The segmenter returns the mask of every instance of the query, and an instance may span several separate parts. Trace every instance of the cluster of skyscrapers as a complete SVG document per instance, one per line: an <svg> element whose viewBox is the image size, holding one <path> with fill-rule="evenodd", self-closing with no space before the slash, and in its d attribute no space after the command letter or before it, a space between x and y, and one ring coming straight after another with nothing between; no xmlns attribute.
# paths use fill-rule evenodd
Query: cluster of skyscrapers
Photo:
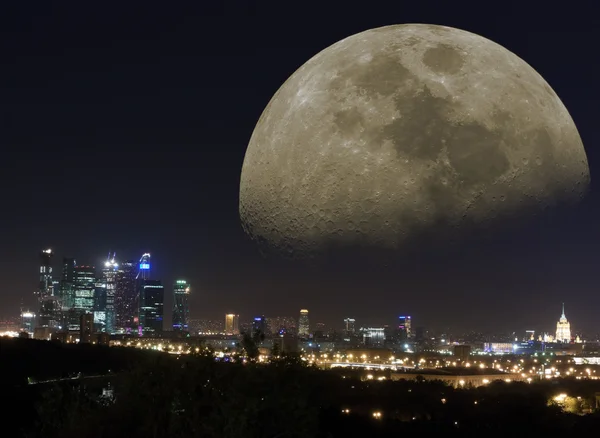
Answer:
<svg viewBox="0 0 600 438"><path fill-rule="evenodd" d="M119 334L146 334L162 332L164 328L164 305L165 291L162 282L151 277L151 258L149 253L144 253L137 262L130 260L119 263L114 253L109 255L103 266L99 270L94 266L77 264L75 258L63 258L61 272L58 276L54 275L52 263L54 254L50 248L40 252L39 287L35 294L39 304L39 311L37 316L32 312L22 312L23 328L29 331L36 329L50 333L59 331L63 332L80 331L84 320L92 318L94 331L98 333ZM177 280L173 286L173 330L188 331L190 284L184 280Z"/></svg>

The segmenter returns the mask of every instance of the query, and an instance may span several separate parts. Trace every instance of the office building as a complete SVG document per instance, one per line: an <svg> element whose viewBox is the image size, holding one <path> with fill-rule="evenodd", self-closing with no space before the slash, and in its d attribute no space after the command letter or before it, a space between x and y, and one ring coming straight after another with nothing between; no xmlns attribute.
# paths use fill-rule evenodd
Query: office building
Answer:
<svg viewBox="0 0 600 438"><path fill-rule="evenodd" d="M113 253L111 257L110 253L102 269L102 275L101 280L104 286L105 294L105 301L104 310L105 322L104 331L110 334L116 332L116 322L115 299L117 284L117 280L119 273L119 265L115 259L115 253Z"/></svg>
<svg viewBox="0 0 600 438"><path fill-rule="evenodd" d="M22 311L20 315L21 317L21 323L20 330L28 333L33 334L36 326L36 320L35 322L36 317L35 313L28 311Z"/></svg>
<svg viewBox="0 0 600 438"><path fill-rule="evenodd" d="M303 309L301 310L300 311L300 316L298 322L298 336L302 338L303 337L309 337L310 333L310 326L309 321L308 310L304 309Z"/></svg>
<svg viewBox="0 0 600 438"><path fill-rule="evenodd" d="M38 290L36 294L39 304L39 311L37 321L39 327L44 327L54 329L60 327L61 313L61 308L60 303L54 293L54 289L52 262L53 254L52 249L41 250L40 257L39 280Z"/></svg>
<svg viewBox="0 0 600 438"><path fill-rule="evenodd" d="M344 321L344 330L345 334L350 335L355 333L355 319L353 318L345 318Z"/></svg>
<svg viewBox="0 0 600 438"><path fill-rule="evenodd" d="M144 279L140 281L139 296L140 307L139 308L139 323L142 329L143 334L159 333L163 331L164 301L164 287L160 280L152 280Z"/></svg>
<svg viewBox="0 0 600 438"><path fill-rule="evenodd" d="M80 336L79 343L92 343L92 337L94 333L94 318L93 314L85 312L80 315L80 320L79 324L80 328Z"/></svg>
<svg viewBox="0 0 600 438"><path fill-rule="evenodd" d="M239 333L239 315L233 314L227 314L225 317L225 334L230 335L238 335Z"/></svg>
<svg viewBox="0 0 600 438"><path fill-rule="evenodd" d="M263 314L263 316L260 316L254 317L252 324L252 334L259 334L259 333L266 336L267 334L267 327L266 318Z"/></svg>
<svg viewBox="0 0 600 438"><path fill-rule="evenodd" d="M398 321L398 329L399 339L402 341L412 338L412 323L411 316L399 316Z"/></svg>
<svg viewBox="0 0 600 438"><path fill-rule="evenodd" d="M190 284L184 280L177 280L173 287L173 309L172 322L173 330L178 331L189 331L189 306Z"/></svg>
<svg viewBox="0 0 600 438"><path fill-rule="evenodd" d="M92 314L92 320L95 306L96 296L96 275L95 266L83 265L73 267L73 285L72 290L73 298L73 302L68 314L67 328L70 330L80 330L81 315L88 313Z"/></svg>
<svg viewBox="0 0 600 438"><path fill-rule="evenodd" d="M137 295L138 289L136 286L137 264L131 259L120 264L117 274L116 279L115 300L114 304L115 308L115 331L119 333L129 333L137 328L134 319L138 317Z"/></svg>
<svg viewBox="0 0 600 438"><path fill-rule="evenodd" d="M386 339L385 332L385 328L365 328L361 329L363 336L363 341L365 345L373 347L380 347L384 345Z"/></svg>

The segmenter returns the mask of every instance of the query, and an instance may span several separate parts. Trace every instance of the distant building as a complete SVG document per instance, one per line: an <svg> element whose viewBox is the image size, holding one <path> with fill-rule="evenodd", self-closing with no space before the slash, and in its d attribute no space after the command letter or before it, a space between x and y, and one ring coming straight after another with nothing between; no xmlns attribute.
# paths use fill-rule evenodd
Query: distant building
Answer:
<svg viewBox="0 0 600 438"><path fill-rule="evenodd" d="M80 343L91 343L92 341L94 330L94 317L92 313L84 313L80 315Z"/></svg>
<svg viewBox="0 0 600 438"><path fill-rule="evenodd" d="M54 293L54 287L52 263L53 253L51 249L47 249L40 252L39 285L36 294L39 304L39 311L37 321L38 327L48 327L52 329L58 328L60 324L61 305Z"/></svg>
<svg viewBox="0 0 600 438"><path fill-rule="evenodd" d="M93 310L94 320L94 326L95 332L107 332L107 327L106 315L107 313L106 309L107 303L107 287L106 283L100 281L95 283L94 304Z"/></svg>
<svg viewBox="0 0 600 438"><path fill-rule="evenodd" d="M96 299L96 275L94 266L81 265L73 267L73 276L72 305L69 314L67 324L68 330L80 331L80 316L86 313L93 313Z"/></svg>
<svg viewBox="0 0 600 438"><path fill-rule="evenodd" d="M120 264L116 279L115 299L115 325L116 332L123 333L129 333L136 330L136 326L133 319L138 315L137 300L138 289L136 287L136 279L137 265L133 260L129 260Z"/></svg>
<svg viewBox="0 0 600 438"><path fill-rule="evenodd" d="M471 353L471 347L468 345L455 345L453 349L453 356L457 359L463 361L467 361Z"/></svg>
<svg viewBox="0 0 600 438"><path fill-rule="evenodd" d="M225 334L230 335L238 335L239 333L239 315L233 314L227 314L225 317Z"/></svg>
<svg viewBox="0 0 600 438"><path fill-rule="evenodd" d="M252 334L261 333L264 335L267 335L267 327L266 320L265 316L258 316L253 319L252 326Z"/></svg>
<svg viewBox="0 0 600 438"><path fill-rule="evenodd" d="M35 322L36 317L35 313L28 311L22 311L20 317L21 315L21 328L20 326L21 331L33 334L36 326L36 320Z"/></svg>
<svg viewBox="0 0 600 438"><path fill-rule="evenodd" d="M113 252L112 257L110 254L102 270L102 281L105 287L105 304L104 308L105 314L105 326L103 331L110 333L116 333L116 327L115 299L117 286L117 281L119 274L119 265L115 259L115 255Z"/></svg>
<svg viewBox="0 0 600 438"><path fill-rule="evenodd" d="M139 321L143 334L159 333L163 331L164 303L164 287L160 280L150 280L146 279L140 281L139 296L140 296Z"/></svg>
<svg viewBox="0 0 600 438"><path fill-rule="evenodd" d="M565 315L564 306L563 302L562 310L562 314L557 324L556 335L556 339L555 337L556 342L569 343L571 342L571 333L570 324L567 319Z"/></svg>
<svg viewBox="0 0 600 438"><path fill-rule="evenodd" d="M266 318L267 331L273 334L279 333L282 329L287 333L293 334L297 333L297 327L296 318L289 316L281 316L277 317L270 317Z"/></svg>
<svg viewBox="0 0 600 438"><path fill-rule="evenodd" d="M63 326L68 329L68 322L66 319L68 311L74 306L74 274L76 263L75 258L63 258L63 262L61 275L59 285L59 296L62 304L63 322Z"/></svg>
<svg viewBox="0 0 600 438"><path fill-rule="evenodd" d="M412 321L411 316L399 316L398 323L398 330L400 334L401 340L408 339L412 337Z"/></svg>
<svg viewBox="0 0 600 438"><path fill-rule="evenodd" d="M384 345L386 337L385 336L385 328L362 328L361 331L363 335L363 341L365 345L373 347L379 347Z"/></svg>
<svg viewBox="0 0 600 438"><path fill-rule="evenodd" d="M345 318L344 321L344 330L345 334L350 335L355 333L355 319L353 318Z"/></svg>
<svg viewBox="0 0 600 438"><path fill-rule="evenodd" d="M300 314L298 322L298 336L301 337L308 337L310 334L310 329L309 318L308 313L309 313L307 309L302 309L301 311L300 309Z"/></svg>
<svg viewBox="0 0 600 438"><path fill-rule="evenodd" d="M184 280L177 280L173 287L173 307L172 322L173 330L178 331L189 331L189 304L190 284Z"/></svg>
<svg viewBox="0 0 600 438"><path fill-rule="evenodd" d="M273 348L277 350L279 354L283 354L298 353L298 339L295 335L287 333L283 330L279 333L273 337Z"/></svg>

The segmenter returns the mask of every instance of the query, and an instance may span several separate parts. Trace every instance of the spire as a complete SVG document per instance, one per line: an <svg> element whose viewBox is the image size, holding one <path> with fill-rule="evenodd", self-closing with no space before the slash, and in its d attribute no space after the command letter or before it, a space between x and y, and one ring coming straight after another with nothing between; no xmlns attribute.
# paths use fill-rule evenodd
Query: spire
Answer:
<svg viewBox="0 0 600 438"><path fill-rule="evenodd" d="M564 301L562 304L562 317L565 318L566 318L565 314L564 305Z"/></svg>

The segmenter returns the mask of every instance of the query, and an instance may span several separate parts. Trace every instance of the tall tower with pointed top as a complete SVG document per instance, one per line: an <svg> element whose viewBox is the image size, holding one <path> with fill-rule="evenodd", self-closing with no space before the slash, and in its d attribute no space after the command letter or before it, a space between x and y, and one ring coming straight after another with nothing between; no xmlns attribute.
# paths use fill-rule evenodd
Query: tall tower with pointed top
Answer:
<svg viewBox="0 0 600 438"><path fill-rule="evenodd" d="M570 324L565 315L564 304L563 302L562 309L562 315L557 323L556 336L556 341L559 342L567 343L571 342L571 335Z"/></svg>

